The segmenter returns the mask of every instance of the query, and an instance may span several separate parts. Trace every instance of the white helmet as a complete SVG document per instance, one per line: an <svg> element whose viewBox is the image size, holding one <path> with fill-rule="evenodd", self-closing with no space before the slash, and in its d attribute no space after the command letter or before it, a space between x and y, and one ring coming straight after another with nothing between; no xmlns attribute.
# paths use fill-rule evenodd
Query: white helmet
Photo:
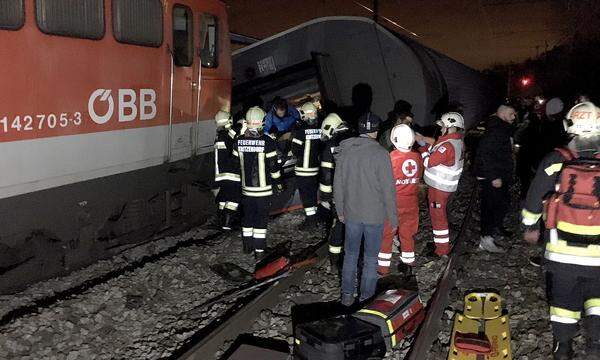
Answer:
<svg viewBox="0 0 600 360"><path fill-rule="evenodd" d="M232 120L231 115L228 111L220 110L216 113L215 118L215 122L217 127L224 127L232 124Z"/></svg>
<svg viewBox="0 0 600 360"><path fill-rule="evenodd" d="M568 113L564 122L564 126L567 133L582 136L596 135L600 134L600 109L590 102L583 102L574 106Z"/></svg>
<svg viewBox="0 0 600 360"><path fill-rule="evenodd" d="M261 129L263 126L264 117L266 116L265 112L259 107L255 106L250 108L247 112L245 117L246 123L248 129Z"/></svg>
<svg viewBox="0 0 600 360"><path fill-rule="evenodd" d="M405 124L401 124L394 127L391 131L390 135L390 139L396 149L401 150L410 150L415 142L415 136L413 130L409 126Z"/></svg>
<svg viewBox="0 0 600 360"><path fill-rule="evenodd" d="M306 102L301 106L299 110L301 117L302 120L310 124L314 124L316 121L318 115L317 111L318 111L316 106L311 102Z"/></svg>
<svg viewBox="0 0 600 360"><path fill-rule="evenodd" d="M445 126L446 128L455 127L462 129L464 129L465 128L464 124L464 120L463 116L459 113L455 112L449 112L442 115L440 120L435 123L440 126Z"/></svg>
<svg viewBox="0 0 600 360"><path fill-rule="evenodd" d="M335 113L331 113L324 119L321 125L321 137L324 141L332 138L336 129L345 122Z"/></svg>

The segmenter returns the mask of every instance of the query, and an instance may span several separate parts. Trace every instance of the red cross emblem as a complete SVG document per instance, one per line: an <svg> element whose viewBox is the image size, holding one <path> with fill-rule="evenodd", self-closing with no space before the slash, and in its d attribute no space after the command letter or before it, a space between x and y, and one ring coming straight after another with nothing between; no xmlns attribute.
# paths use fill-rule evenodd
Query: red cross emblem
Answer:
<svg viewBox="0 0 600 360"><path fill-rule="evenodd" d="M418 167L416 162L412 159L408 159L403 162L402 166L402 170L404 174L408 177L413 177L417 172Z"/></svg>

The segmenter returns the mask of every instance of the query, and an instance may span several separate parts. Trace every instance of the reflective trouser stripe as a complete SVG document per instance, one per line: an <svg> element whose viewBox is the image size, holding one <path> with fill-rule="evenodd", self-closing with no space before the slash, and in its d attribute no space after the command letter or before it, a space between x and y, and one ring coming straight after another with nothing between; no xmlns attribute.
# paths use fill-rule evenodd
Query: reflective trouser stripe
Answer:
<svg viewBox="0 0 600 360"><path fill-rule="evenodd" d="M402 252L401 255L401 261L406 264L409 264L414 263L415 259L415 253L413 252Z"/></svg>
<svg viewBox="0 0 600 360"><path fill-rule="evenodd" d="M389 267L391 264L392 253L389 253L379 252L378 259L378 265L381 266L385 267Z"/></svg>
<svg viewBox="0 0 600 360"><path fill-rule="evenodd" d="M219 209L222 210L225 208L226 202L219 202Z"/></svg>
<svg viewBox="0 0 600 360"><path fill-rule="evenodd" d="M265 229L258 229L254 228L253 231L253 236L254 238L265 239L266 237L267 230Z"/></svg>
<svg viewBox="0 0 600 360"><path fill-rule="evenodd" d="M226 202L224 206L225 208L233 211L237 211L239 204L234 202Z"/></svg>
<svg viewBox="0 0 600 360"><path fill-rule="evenodd" d="M317 207L315 206L313 207L309 207L304 209L306 216L309 216L316 215L317 211Z"/></svg>
<svg viewBox="0 0 600 360"><path fill-rule="evenodd" d="M334 187L326 185L322 184L319 184L319 190L324 193L332 193Z"/></svg>
<svg viewBox="0 0 600 360"><path fill-rule="evenodd" d="M340 246L335 246L329 245L329 252L333 254L339 254L341 253L342 247Z"/></svg>
<svg viewBox="0 0 600 360"><path fill-rule="evenodd" d="M557 307L551 306L550 309L551 321L566 324L575 324L580 320L581 316L581 311L574 311Z"/></svg>
<svg viewBox="0 0 600 360"><path fill-rule="evenodd" d="M600 316L600 298L592 298L594 299L589 299L584 303L585 313L586 315L591 316Z"/></svg>
<svg viewBox="0 0 600 360"><path fill-rule="evenodd" d="M547 249L544 256L548 260L560 263L572 264L576 265L600 267L600 257L590 257L575 255L564 254L548 250L549 247L547 243Z"/></svg>
<svg viewBox="0 0 600 360"><path fill-rule="evenodd" d="M245 237L252 237L253 235L253 228L247 228L243 227L242 230L242 236Z"/></svg>
<svg viewBox="0 0 600 360"><path fill-rule="evenodd" d="M436 235L440 236L445 235L449 235L449 230L445 229L447 230L433 230L433 234Z"/></svg>
<svg viewBox="0 0 600 360"><path fill-rule="evenodd" d="M521 213L522 217L522 223L527 226L531 226L536 224L540 218L542 214L540 213L533 213L525 209L522 209Z"/></svg>
<svg viewBox="0 0 600 360"><path fill-rule="evenodd" d="M444 243L449 243L449 237L435 237L434 235L434 242L437 243L443 244Z"/></svg>

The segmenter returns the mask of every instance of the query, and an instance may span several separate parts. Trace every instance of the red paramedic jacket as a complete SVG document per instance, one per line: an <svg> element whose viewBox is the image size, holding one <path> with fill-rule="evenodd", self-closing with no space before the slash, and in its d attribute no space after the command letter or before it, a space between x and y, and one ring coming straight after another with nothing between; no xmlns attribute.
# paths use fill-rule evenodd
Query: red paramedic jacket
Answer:
<svg viewBox="0 0 600 360"><path fill-rule="evenodd" d="M394 150L390 154L397 196L416 196L418 193L418 184L420 183L423 173L423 165L421 155L415 151L403 152L398 150Z"/></svg>

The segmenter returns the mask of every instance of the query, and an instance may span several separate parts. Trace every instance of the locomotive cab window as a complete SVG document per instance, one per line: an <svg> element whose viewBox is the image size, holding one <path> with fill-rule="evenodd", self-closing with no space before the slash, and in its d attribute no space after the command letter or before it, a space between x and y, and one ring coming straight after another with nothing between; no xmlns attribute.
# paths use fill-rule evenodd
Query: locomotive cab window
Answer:
<svg viewBox="0 0 600 360"><path fill-rule="evenodd" d="M218 67L218 25L216 16L209 14L202 14L202 25L200 37L201 41L201 45L200 54L202 66L206 68L214 68Z"/></svg>
<svg viewBox="0 0 600 360"><path fill-rule="evenodd" d="M23 0L4 0L0 2L0 29L11 30L18 30L23 26L24 22L24 9Z"/></svg>
<svg viewBox="0 0 600 360"><path fill-rule="evenodd" d="M175 5L173 9L173 54L174 64L177 66L191 66L193 62L193 46L192 17L192 12L188 7L180 5Z"/></svg>
<svg viewBox="0 0 600 360"><path fill-rule="evenodd" d="M104 24L104 0L36 0L35 5L36 18L38 26L46 34L97 40L103 38L105 29Z"/></svg>
<svg viewBox="0 0 600 360"><path fill-rule="evenodd" d="M161 0L113 0L113 32L115 38L118 42L143 46L158 47L163 43L163 14Z"/></svg>

